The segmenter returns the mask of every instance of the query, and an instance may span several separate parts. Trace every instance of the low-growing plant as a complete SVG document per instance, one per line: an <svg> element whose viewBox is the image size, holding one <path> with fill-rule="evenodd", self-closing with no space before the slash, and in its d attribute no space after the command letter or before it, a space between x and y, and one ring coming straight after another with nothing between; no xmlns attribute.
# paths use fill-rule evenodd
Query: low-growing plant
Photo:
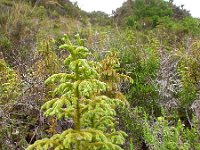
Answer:
<svg viewBox="0 0 200 150"><path fill-rule="evenodd" d="M122 105L124 103L118 99L112 99L107 96L100 94L107 89L107 85L99 80L100 77L96 67L100 66L98 62L92 61L87 60L87 56L90 54L88 49L83 46L83 41L77 34L76 39L77 45L72 44L68 37L65 35L63 39L65 42L65 44L61 45L60 48L69 51L70 55L65 59L64 64L68 67L69 71L66 73L61 73L55 74L50 77L46 80L46 84L53 83L57 85L53 92L54 96L54 99L48 101L42 106L42 110L45 110L44 116L55 116L59 119L64 118L73 122L73 128L68 129L61 133L53 135L51 138L47 138L40 140L36 141L34 144L29 146L26 150L31 150L35 149L40 150L54 149L57 150L61 149L78 150L86 150L84 149L93 150L95 149L100 150L102 149L107 150L118 150L122 149L119 145L123 144L125 139L124 140L125 133L121 131L117 131L115 128L115 121L114 117L116 113L115 109L118 105Z"/></svg>
<svg viewBox="0 0 200 150"><path fill-rule="evenodd" d="M169 121L166 117L167 116L163 116L156 118L156 121L154 121L148 120L148 116L146 115L145 114L144 129L144 138L145 142L149 148L149 149L160 150L164 150L168 149L169 150L174 150L179 149L184 150L199 149L200 147L199 140L199 136L198 129L195 124L191 127L191 129L185 127L185 126L180 120L180 119L176 122Z"/></svg>

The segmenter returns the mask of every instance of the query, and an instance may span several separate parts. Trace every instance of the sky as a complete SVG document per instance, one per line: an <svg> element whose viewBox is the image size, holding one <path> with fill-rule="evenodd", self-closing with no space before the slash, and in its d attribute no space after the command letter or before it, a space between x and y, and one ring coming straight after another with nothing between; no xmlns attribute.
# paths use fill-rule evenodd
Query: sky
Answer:
<svg viewBox="0 0 200 150"><path fill-rule="evenodd" d="M181 6L179 5L183 4L185 9L190 11L190 12L193 17L197 17L200 18L200 0L174 0L174 2L177 6Z"/></svg>
<svg viewBox="0 0 200 150"><path fill-rule="evenodd" d="M78 6L82 9L89 12L94 11L102 11L108 14L112 14L112 10L115 10L120 7L125 0L70 0L73 2L78 2ZM200 19L200 0L174 0L174 2L177 6L181 6L179 5L183 4L185 9L189 10L193 17L199 17Z"/></svg>

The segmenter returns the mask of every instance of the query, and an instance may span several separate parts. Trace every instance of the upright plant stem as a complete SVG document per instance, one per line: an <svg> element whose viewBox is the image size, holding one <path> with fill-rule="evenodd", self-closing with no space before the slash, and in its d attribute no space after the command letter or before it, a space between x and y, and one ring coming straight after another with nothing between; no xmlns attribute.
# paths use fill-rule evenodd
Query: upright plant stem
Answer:
<svg viewBox="0 0 200 150"><path fill-rule="evenodd" d="M81 116L80 111L80 101L79 88L78 90L79 85L79 83L76 88L76 95L77 99L76 110L76 117L75 115L76 120L75 124L75 128L79 133L80 131L80 114ZM76 150L80 150L80 142L78 139L76 146ZM78 70L78 64L76 67L76 73L75 71L76 75L77 81L79 79Z"/></svg>

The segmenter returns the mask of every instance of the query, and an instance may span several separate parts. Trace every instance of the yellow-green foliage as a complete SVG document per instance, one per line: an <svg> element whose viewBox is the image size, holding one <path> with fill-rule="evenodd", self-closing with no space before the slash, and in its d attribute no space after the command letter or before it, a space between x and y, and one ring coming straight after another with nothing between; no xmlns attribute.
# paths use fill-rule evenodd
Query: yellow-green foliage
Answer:
<svg viewBox="0 0 200 150"><path fill-rule="evenodd" d="M4 105L6 104L13 103L20 94L20 80L17 74L13 69L9 68L5 61L2 59L0 59L0 105Z"/></svg>
<svg viewBox="0 0 200 150"><path fill-rule="evenodd" d="M101 95L101 92L106 90L107 85L99 80L100 76L96 69L100 64L94 61L88 61L87 57L90 53L88 49L83 46L83 41L77 34L76 39L77 45L72 44L66 35L65 35L63 39L66 43L62 45L59 48L69 51L70 55L65 59L64 63L70 70L66 73L61 73L55 74L50 77L46 80L46 84L53 83L57 85L53 92L54 96L54 99L48 101L42 106L42 110L45 110L45 116L55 116L59 119L63 118L72 120L74 125L74 129L68 129L60 134L56 134L49 139L44 139L36 141L34 144L29 146L26 150L31 150L35 149L40 150L47 150L52 148L56 150L64 149L67 150L74 150L72 149L81 150L95 150L118 150L123 149L118 145L123 144L124 140L125 133L121 131L115 131L115 121L114 117L116 113L114 109L117 105L123 105L123 102L117 99L112 99L104 95Z"/></svg>
<svg viewBox="0 0 200 150"><path fill-rule="evenodd" d="M37 62L34 65L34 75L39 78L45 79L49 76L50 76L55 73L59 71L60 65L57 55L56 55L54 51L53 53L52 46L53 48L52 44L54 44L53 40L43 40L38 47L37 54L36 53L36 58L39 58Z"/></svg>
<svg viewBox="0 0 200 150"><path fill-rule="evenodd" d="M165 149L172 150L178 150L176 149L185 150L198 149L200 148L199 139L198 129L195 125L190 128L192 129L188 129L179 119L176 123L170 123L170 121L168 121L166 117L158 117L156 120L154 117L154 121L148 121L147 119L147 115L145 115L144 128L143 127L144 135L144 139L146 144L147 144L150 149L159 150L167 150Z"/></svg>
<svg viewBox="0 0 200 150"><path fill-rule="evenodd" d="M191 105L194 100L196 99L198 88L198 84L200 80L200 41L194 41L196 42L192 42L191 47L186 51L188 52L184 53L186 50L182 52L180 51L177 55L182 58L181 59L179 67L178 72L181 78L182 85L182 89L180 91L180 96L182 104L186 106Z"/></svg>
<svg viewBox="0 0 200 150"><path fill-rule="evenodd" d="M13 107L16 103L18 99L21 94L20 87L20 80L17 74L14 70L9 67L3 59L0 59L0 146L3 150L7 148L10 148L10 145L7 145L5 142L6 139L10 138L11 141L13 138L13 136L11 137L12 132L11 134L10 132L13 128L14 127L10 124L7 123L10 121L16 122L10 117L13 109Z"/></svg>
<svg viewBox="0 0 200 150"><path fill-rule="evenodd" d="M123 82L132 82L132 80L129 76L122 74L118 73L116 69L120 67L120 63L117 57L117 53L116 52L112 52L108 54L107 54L105 58L101 61L101 65L99 69L99 72L101 77L101 81L105 82L108 86L108 88L106 90L106 95L110 97L116 98L125 99L124 95L120 92L120 89L119 84Z"/></svg>

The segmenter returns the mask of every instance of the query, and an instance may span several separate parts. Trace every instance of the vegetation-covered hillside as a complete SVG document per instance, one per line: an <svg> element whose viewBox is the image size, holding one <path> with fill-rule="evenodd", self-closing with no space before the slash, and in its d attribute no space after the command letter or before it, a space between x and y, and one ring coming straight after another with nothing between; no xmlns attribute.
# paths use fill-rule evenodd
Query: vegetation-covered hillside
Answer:
<svg viewBox="0 0 200 150"><path fill-rule="evenodd" d="M138 150L142 149L165 150L175 150L179 149L190 150L200 149L200 29L200 19L192 17L183 5L179 7L175 5L172 0L168 2L163 0L128 0L110 16L102 12L96 12L88 13L80 9L77 4L66 0L0 0L0 135L0 150L21 150L25 149L32 150L117 150Z"/></svg>

